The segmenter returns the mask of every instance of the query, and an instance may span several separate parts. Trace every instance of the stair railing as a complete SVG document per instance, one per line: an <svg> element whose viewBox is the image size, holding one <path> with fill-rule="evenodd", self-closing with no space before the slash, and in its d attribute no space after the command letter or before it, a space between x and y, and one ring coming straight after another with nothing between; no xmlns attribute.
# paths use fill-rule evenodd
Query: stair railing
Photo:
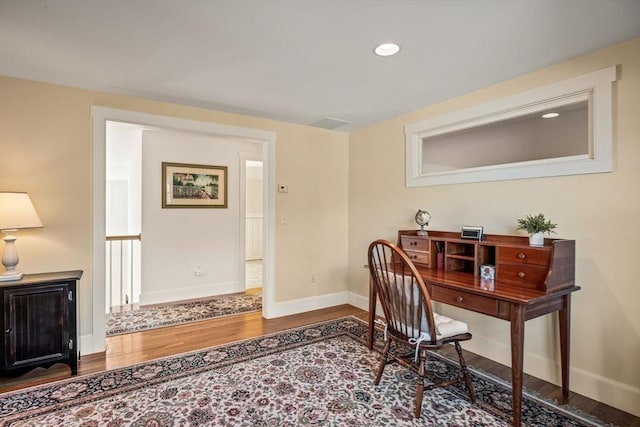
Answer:
<svg viewBox="0 0 640 427"><path fill-rule="evenodd" d="M106 236L106 264L107 268L106 275L106 280L107 284L106 289L106 313L113 311L114 307L118 307L122 308L139 303L139 294L134 293L134 289L140 289L134 275L134 269L140 267L136 265L134 254L136 249L140 250L141 240L141 234L136 235L122 235Z"/></svg>

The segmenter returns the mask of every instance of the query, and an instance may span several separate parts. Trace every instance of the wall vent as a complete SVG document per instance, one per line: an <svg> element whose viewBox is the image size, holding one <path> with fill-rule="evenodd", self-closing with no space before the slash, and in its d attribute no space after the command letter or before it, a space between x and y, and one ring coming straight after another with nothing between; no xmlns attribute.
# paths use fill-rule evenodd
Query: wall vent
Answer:
<svg viewBox="0 0 640 427"><path fill-rule="evenodd" d="M327 129L334 129L350 124L349 121L333 118L327 117L326 118L310 124L310 126L322 128Z"/></svg>

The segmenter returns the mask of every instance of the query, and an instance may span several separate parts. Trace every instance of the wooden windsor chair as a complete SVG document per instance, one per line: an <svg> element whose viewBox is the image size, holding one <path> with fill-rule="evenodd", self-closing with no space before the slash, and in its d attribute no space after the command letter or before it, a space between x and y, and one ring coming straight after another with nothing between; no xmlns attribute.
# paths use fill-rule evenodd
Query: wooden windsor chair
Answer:
<svg viewBox="0 0 640 427"><path fill-rule="evenodd" d="M429 292L415 266L405 253L395 245L385 240L375 240L368 248L368 259L371 279L384 313L385 337L386 341L374 384L379 385L385 366L390 363L397 362L418 374L414 416L420 418L426 375L425 361L427 351L439 349L452 342L457 352L462 373L459 378L428 385L427 389L446 386L465 380L471 402L475 402L473 386L462 352L460 342L469 340L473 337L468 331L467 324L434 313ZM397 354L398 349L412 347L416 350L409 354ZM392 343L397 344L392 352Z"/></svg>

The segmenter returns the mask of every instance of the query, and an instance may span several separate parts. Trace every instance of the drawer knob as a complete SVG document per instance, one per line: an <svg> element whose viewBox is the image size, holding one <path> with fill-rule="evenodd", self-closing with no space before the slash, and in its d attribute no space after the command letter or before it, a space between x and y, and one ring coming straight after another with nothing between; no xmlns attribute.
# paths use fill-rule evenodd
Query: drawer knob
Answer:
<svg viewBox="0 0 640 427"><path fill-rule="evenodd" d="M523 278L524 278L526 274L523 272L519 272L518 275L518 277Z"/></svg>
<svg viewBox="0 0 640 427"><path fill-rule="evenodd" d="M7 328L5 331L5 333L11 333L12 329L13 328Z"/></svg>
<svg viewBox="0 0 640 427"><path fill-rule="evenodd" d="M518 256L519 259L525 259L526 257L527 256L523 253L519 253Z"/></svg>
<svg viewBox="0 0 640 427"><path fill-rule="evenodd" d="M456 302L461 302L463 301L463 297L461 296L457 296L455 299Z"/></svg>

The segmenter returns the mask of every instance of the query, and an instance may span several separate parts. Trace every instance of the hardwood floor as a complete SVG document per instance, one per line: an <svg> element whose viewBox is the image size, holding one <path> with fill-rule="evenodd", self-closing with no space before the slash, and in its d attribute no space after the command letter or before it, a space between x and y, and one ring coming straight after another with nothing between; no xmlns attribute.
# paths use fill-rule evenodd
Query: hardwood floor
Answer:
<svg viewBox="0 0 640 427"><path fill-rule="evenodd" d="M107 349L106 353L82 356L78 368L79 375L83 375L126 366L146 361L254 337L349 315L353 315L367 321L367 312L348 305L344 305L275 319L263 319L260 313L251 313L179 325L107 338ZM603 421L619 426L640 427L640 418L571 392L568 404L598 418ZM0 378L0 393L70 377L70 369L65 365L56 365L46 370L39 368L18 378ZM464 352L468 365L506 380L510 380L510 368L470 352ZM525 388L536 392L545 398L555 400L561 395L559 387L525 374Z"/></svg>

